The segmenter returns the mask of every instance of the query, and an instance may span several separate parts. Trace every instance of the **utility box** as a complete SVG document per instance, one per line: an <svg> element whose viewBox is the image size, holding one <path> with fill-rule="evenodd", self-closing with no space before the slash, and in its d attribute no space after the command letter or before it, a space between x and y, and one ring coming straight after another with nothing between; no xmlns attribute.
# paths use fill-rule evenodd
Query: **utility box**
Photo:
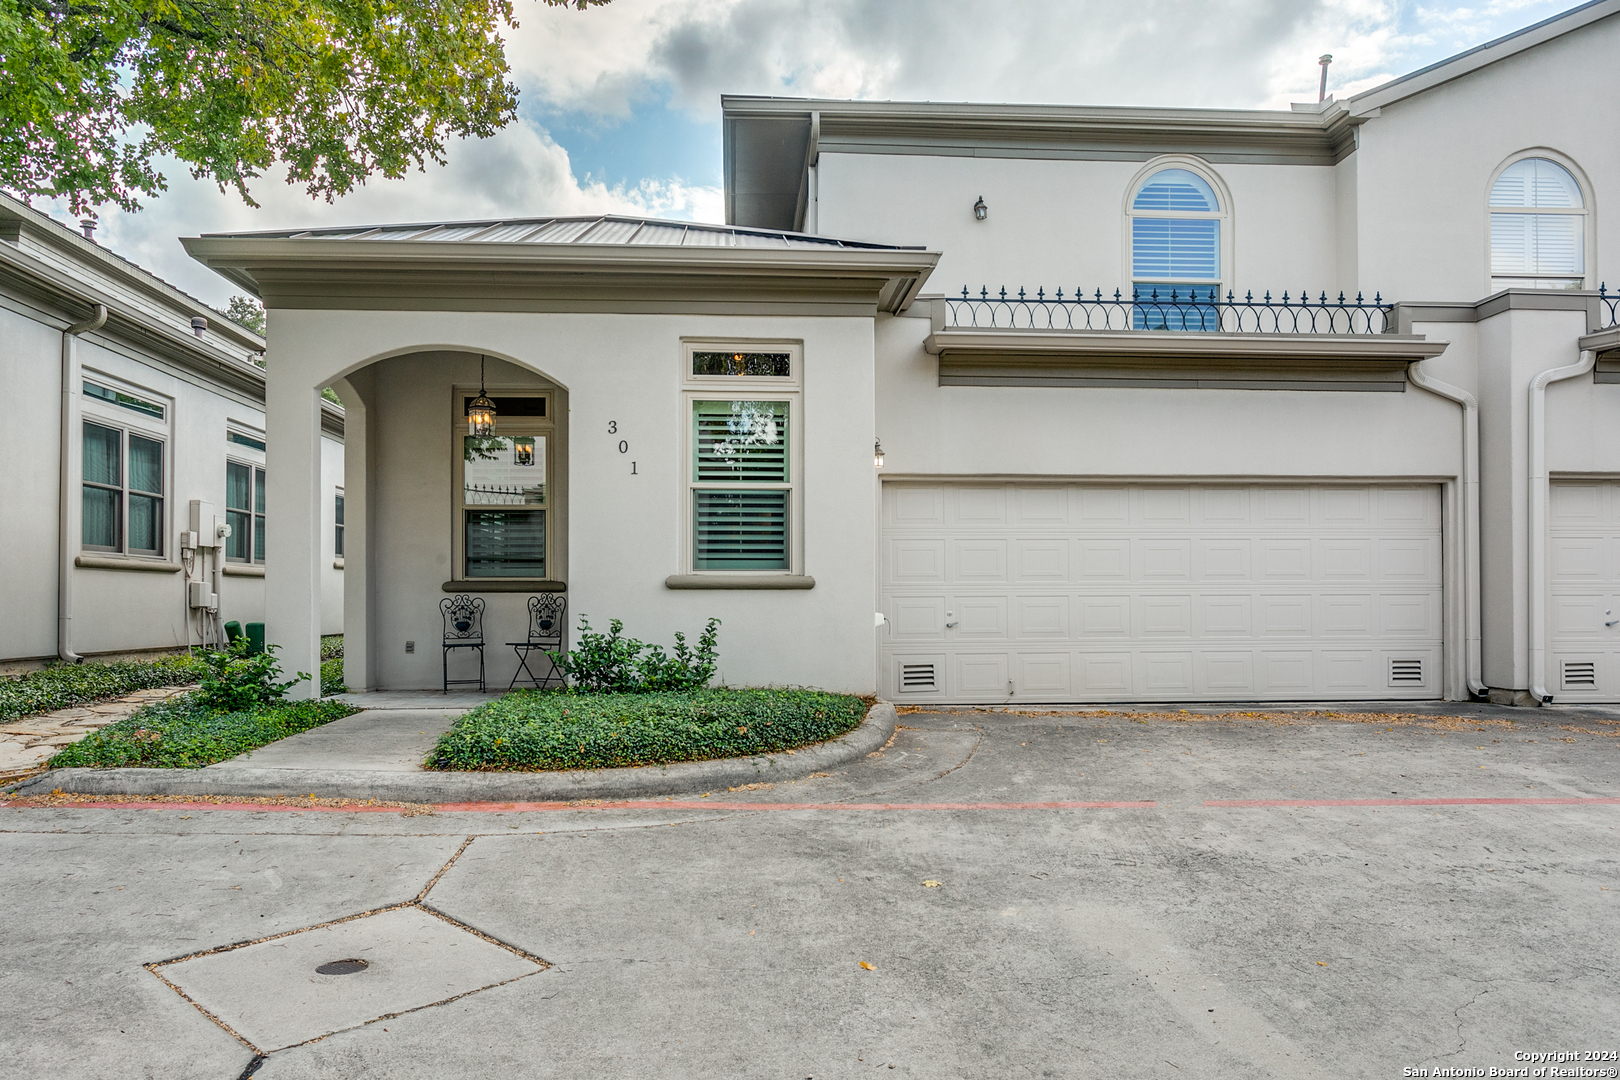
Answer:
<svg viewBox="0 0 1620 1080"><path fill-rule="evenodd" d="M208 582L200 581L188 582L188 606L193 609L215 610L218 606L218 599L217 594L211 591Z"/></svg>
<svg viewBox="0 0 1620 1080"><path fill-rule="evenodd" d="M248 622L245 627L248 644L247 651L249 655L259 654L265 652L265 624L261 622Z"/></svg>
<svg viewBox="0 0 1620 1080"><path fill-rule="evenodd" d="M189 531L196 534L195 546L202 548L217 548L220 543L218 526L219 522L212 503L204 500L191 500L189 504Z"/></svg>

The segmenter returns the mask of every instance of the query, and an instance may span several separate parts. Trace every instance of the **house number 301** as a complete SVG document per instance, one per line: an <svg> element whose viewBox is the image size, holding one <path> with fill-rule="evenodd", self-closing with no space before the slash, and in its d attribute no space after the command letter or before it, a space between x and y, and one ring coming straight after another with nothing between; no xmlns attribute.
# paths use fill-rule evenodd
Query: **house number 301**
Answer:
<svg viewBox="0 0 1620 1080"><path fill-rule="evenodd" d="M618 451L621 455L629 453L629 445L627 440L621 439L618 444ZM618 434L618 425L616 420L610 420L608 424L608 434ZM639 475L636 460L631 460L631 475Z"/></svg>

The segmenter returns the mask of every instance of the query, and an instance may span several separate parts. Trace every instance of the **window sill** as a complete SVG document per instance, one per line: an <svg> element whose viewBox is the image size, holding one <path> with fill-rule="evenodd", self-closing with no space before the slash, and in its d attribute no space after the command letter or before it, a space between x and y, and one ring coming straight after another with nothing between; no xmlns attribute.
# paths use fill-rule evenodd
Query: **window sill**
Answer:
<svg viewBox="0 0 1620 1080"><path fill-rule="evenodd" d="M443 582L442 591L446 593L558 593L567 591L566 582L548 579L472 579L468 580L454 580Z"/></svg>
<svg viewBox="0 0 1620 1080"><path fill-rule="evenodd" d="M692 590L806 590L815 587L815 578L805 575L732 573L728 574L703 574L673 575L665 579L665 588Z"/></svg>
<svg viewBox="0 0 1620 1080"><path fill-rule="evenodd" d="M183 571L181 564L162 561L108 556L80 555L75 558L75 565L82 568L163 573L177 573Z"/></svg>
<svg viewBox="0 0 1620 1080"><path fill-rule="evenodd" d="M221 570L227 576L237 576L261 578L265 577L265 568L261 566L226 563Z"/></svg>

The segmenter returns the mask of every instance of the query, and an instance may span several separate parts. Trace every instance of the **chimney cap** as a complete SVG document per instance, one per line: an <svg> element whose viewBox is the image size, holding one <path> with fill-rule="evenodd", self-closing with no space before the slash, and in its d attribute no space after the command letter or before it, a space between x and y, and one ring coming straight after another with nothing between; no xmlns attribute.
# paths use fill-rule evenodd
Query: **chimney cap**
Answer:
<svg viewBox="0 0 1620 1080"><path fill-rule="evenodd" d="M198 316L191 319L191 327L195 335L200 338L202 337L209 324L207 319L203 317Z"/></svg>
<svg viewBox="0 0 1620 1080"><path fill-rule="evenodd" d="M84 217L79 221L80 228L83 235L87 240L94 240L94 232L97 226L97 220L93 217Z"/></svg>

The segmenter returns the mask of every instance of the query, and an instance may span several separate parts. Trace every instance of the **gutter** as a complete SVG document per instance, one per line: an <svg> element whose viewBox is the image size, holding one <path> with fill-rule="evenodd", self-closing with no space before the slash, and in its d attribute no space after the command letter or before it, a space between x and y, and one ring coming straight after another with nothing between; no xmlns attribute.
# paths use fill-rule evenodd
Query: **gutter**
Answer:
<svg viewBox="0 0 1620 1080"><path fill-rule="evenodd" d="M79 500L74 498L74 478L80 463L82 444L75 436L79 430L80 400L80 381L75 344L79 334L100 329L108 320L108 308L97 302L94 317L70 325L63 330L61 357L61 403L60 422L58 524L59 532L57 657L66 663L79 663L84 658L72 650L72 622L75 543L79 528Z"/></svg>
<svg viewBox="0 0 1620 1080"><path fill-rule="evenodd" d="M1548 481L1546 465L1545 412L1545 390L1551 383L1576 377L1594 370L1596 350L1582 349L1575 364L1542 371L1529 385L1528 452L1528 581L1530 694L1541 704L1551 704L1554 696L1546 691L1546 534L1548 506Z"/></svg>
<svg viewBox="0 0 1620 1080"><path fill-rule="evenodd" d="M1477 399L1466 390L1428 377L1423 371L1423 362L1413 362L1408 369L1408 381L1418 388L1459 404L1463 410L1463 452L1461 481L1463 500L1464 629L1466 646L1466 680L1469 693L1476 697L1488 695L1488 689L1482 680L1482 629L1479 470L1479 413Z"/></svg>

